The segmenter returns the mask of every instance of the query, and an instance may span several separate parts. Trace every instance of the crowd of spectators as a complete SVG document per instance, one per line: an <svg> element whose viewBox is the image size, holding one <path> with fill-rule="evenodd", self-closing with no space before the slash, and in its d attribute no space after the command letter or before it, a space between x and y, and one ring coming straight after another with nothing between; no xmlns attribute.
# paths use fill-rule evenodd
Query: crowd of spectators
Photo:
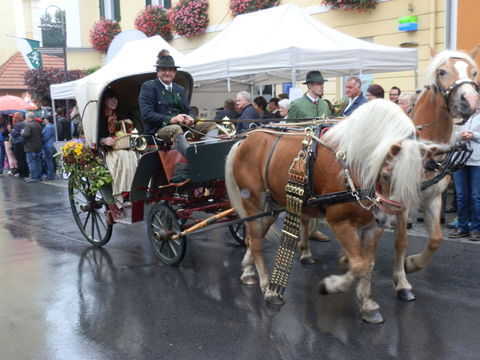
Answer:
<svg viewBox="0 0 480 360"><path fill-rule="evenodd" d="M34 182L53 180L56 178L55 143L57 138L62 141L70 140L73 136L78 137L79 123L78 118L78 110L76 106L72 109L72 113L76 118L76 122L70 121L65 115L65 110L61 108L56 109L57 119L57 126L55 127L52 112L44 109L39 113L29 112L25 114L21 112L0 116L0 176L8 175L24 180L29 183Z"/></svg>

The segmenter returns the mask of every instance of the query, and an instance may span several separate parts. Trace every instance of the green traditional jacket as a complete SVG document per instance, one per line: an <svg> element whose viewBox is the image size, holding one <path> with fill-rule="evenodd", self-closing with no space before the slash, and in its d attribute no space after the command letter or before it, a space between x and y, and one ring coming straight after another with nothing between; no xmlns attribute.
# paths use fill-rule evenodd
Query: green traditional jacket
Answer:
<svg viewBox="0 0 480 360"><path fill-rule="evenodd" d="M308 121L300 119L309 119L330 115L330 111L327 103L323 100L319 98L318 104L314 104L306 94L303 96L293 101L290 105L288 111L288 116L287 120L295 122L295 120L302 121Z"/></svg>

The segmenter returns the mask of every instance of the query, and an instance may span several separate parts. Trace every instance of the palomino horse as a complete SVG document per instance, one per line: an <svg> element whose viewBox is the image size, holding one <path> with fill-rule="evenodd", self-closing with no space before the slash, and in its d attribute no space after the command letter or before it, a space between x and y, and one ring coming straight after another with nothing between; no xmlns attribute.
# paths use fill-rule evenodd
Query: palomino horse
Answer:
<svg viewBox="0 0 480 360"><path fill-rule="evenodd" d="M452 132L455 122L464 122L477 110L479 102L478 85L474 82L477 74L477 66L474 60L480 44L475 49L467 53L456 51L444 51L436 53L432 50L432 59L425 73L425 86L416 103L414 110L413 120L418 130L419 138L447 145L451 143ZM412 272L419 270L425 267L441 244L442 234L440 222L441 202L441 194L446 188L450 180L450 175L441 181L422 192L420 206L429 236L426 246L422 252L405 258L407 243L406 225L407 219L406 212L398 217L395 228L395 242L396 256L393 274L395 288L400 299L408 301L415 299L412 287L406 277L405 271ZM426 171L425 180L435 177L434 171Z"/></svg>
<svg viewBox="0 0 480 360"><path fill-rule="evenodd" d="M384 196L408 206L415 206L418 202L418 193L423 172L421 150L428 146L414 139L416 129L411 120L393 103L383 100L374 100L360 108L347 119L332 127L322 138L326 145L320 146L313 167L313 188L316 195L335 193L346 189L342 174L344 170L335 156L340 150L346 154L346 165L350 170L357 187L372 189L381 181L381 187L378 191ZM285 205L286 199L285 189L290 166L301 148L304 136L296 136L292 132L282 133L261 129L249 133L247 139L232 148L226 160L226 185L230 201L242 217L256 215L272 207ZM349 271L342 276L332 275L322 281L320 291L325 294L345 291L357 280L357 294L363 319L368 322L377 323L383 321L378 304L371 298L370 281L375 259L377 227L372 212L366 209L368 201L318 206L305 206L302 210L302 235L298 246L302 260L311 258L308 240L308 223L312 217L326 217L348 259ZM267 289L269 277L262 253L262 240L277 216L267 216L254 221L247 222L246 253L242 263L243 272L240 278L244 284L253 285L259 283L267 301L276 302L273 292Z"/></svg>

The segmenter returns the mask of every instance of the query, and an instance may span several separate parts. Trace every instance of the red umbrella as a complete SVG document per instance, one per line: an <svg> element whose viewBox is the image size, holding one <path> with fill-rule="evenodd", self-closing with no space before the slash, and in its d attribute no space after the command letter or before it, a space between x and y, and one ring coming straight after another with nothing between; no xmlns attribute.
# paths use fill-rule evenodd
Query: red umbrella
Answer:
<svg viewBox="0 0 480 360"><path fill-rule="evenodd" d="M32 110L37 108L36 106L25 101L21 98L16 96L8 95L4 95L6 96L0 96L0 111L5 112L9 111L13 111Z"/></svg>

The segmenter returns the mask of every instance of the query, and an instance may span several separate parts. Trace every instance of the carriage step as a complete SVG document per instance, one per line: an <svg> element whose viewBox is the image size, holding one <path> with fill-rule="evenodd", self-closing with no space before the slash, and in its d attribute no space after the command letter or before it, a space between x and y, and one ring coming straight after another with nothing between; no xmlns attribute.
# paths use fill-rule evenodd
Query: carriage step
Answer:
<svg viewBox="0 0 480 360"><path fill-rule="evenodd" d="M115 220L115 223L128 224L128 225L132 224L131 216L130 218L126 217L123 218Z"/></svg>
<svg viewBox="0 0 480 360"><path fill-rule="evenodd" d="M123 208L123 215L125 216L118 218L114 218L114 222L117 223L128 224L132 224L132 205L129 203L125 203L125 205Z"/></svg>

